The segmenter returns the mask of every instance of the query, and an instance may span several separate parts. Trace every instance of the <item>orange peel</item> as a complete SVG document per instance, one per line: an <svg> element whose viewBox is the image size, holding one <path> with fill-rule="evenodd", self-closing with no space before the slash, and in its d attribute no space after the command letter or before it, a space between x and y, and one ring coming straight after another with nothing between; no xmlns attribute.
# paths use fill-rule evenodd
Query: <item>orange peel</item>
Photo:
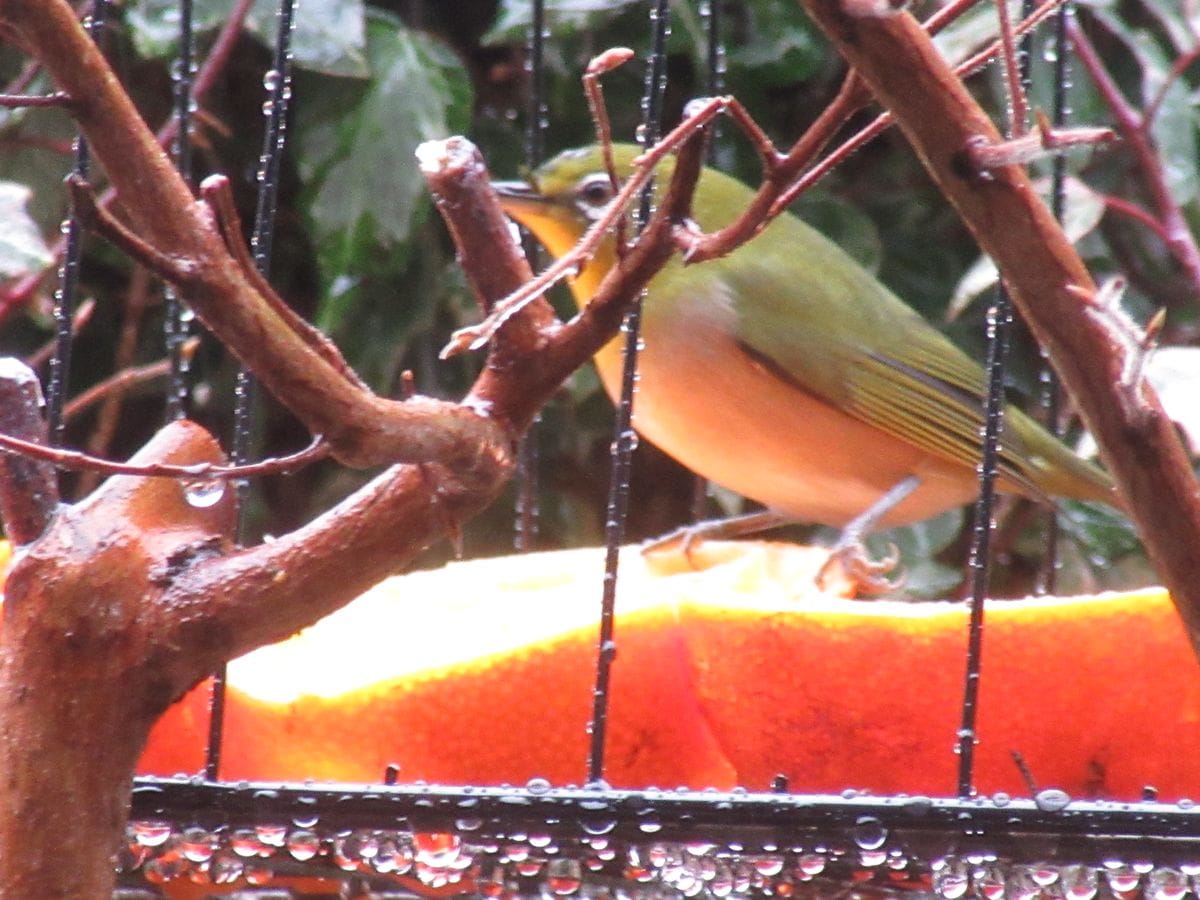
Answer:
<svg viewBox="0 0 1200 900"><path fill-rule="evenodd" d="M824 551L781 544L709 542L682 553L623 553L615 633L617 641L605 776L616 787L766 788L775 774L787 774L792 791L955 792L955 742L963 687L966 610L964 604L858 601L822 593L811 584ZM460 563L389 580L305 633L231 663L222 778L379 781L387 764L396 764L402 781L518 785L535 776L565 785L584 782L595 661L602 550L575 550ZM975 785L983 792L1031 792L1012 754L1019 754L1038 787L1057 787L1073 795L1136 799L1148 783L1167 798L1200 795L1200 760L1177 749L1200 741L1200 671L1168 596L1160 588L1123 594L991 602L987 608ZM170 712L153 733L142 771L168 774L197 768L206 720L202 690Z"/></svg>

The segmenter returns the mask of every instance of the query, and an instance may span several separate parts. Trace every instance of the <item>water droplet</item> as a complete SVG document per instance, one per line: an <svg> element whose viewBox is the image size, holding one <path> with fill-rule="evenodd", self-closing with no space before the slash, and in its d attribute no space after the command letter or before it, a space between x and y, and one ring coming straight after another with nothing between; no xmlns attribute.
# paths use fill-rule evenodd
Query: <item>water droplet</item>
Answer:
<svg viewBox="0 0 1200 900"><path fill-rule="evenodd" d="M538 795L543 795L549 792L552 786L547 779L540 777L533 777L528 780L526 784L526 788L531 794Z"/></svg>
<svg viewBox="0 0 1200 900"><path fill-rule="evenodd" d="M180 851L185 858L191 862L200 863L206 862L211 859L215 848L215 843L213 837L209 831L201 827L189 827L183 831L179 845Z"/></svg>
<svg viewBox="0 0 1200 900"><path fill-rule="evenodd" d="M1155 900L1181 900L1189 891L1189 881L1179 870L1168 867L1161 867L1152 871L1149 876L1147 885L1146 896Z"/></svg>
<svg viewBox="0 0 1200 900"><path fill-rule="evenodd" d="M1040 887L1045 888L1054 884L1059 880L1060 874L1057 869L1048 865L1038 865L1029 867L1030 878Z"/></svg>
<svg viewBox="0 0 1200 900"><path fill-rule="evenodd" d="M532 877L540 874L543 864L541 860L529 858L521 861L515 864L515 868L519 874L525 877Z"/></svg>
<svg viewBox="0 0 1200 900"><path fill-rule="evenodd" d="M581 826L585 833L595 836L604 835L609 833L615 828L617 823L615 819L605 819L598 818L594 819L585 819L580 822Z"/></svg>
<svg viewBox="0 0 1200 900"><path fill-rule="evenodd" d="M974 873L973 880L976 892L985 900L1004 900L1006 883L1003 871L999 866L983 866Z"/></svg>
<svg viewBox="0 0 1200 900"><path fill-rule="evenodd" d="M257 857L265 848L253 829L243 828L234 830L230 835L229 840L230 849L239 857L248 858Z"/></svg>
<svg viewBox="0 0 1200 900"><path fill-rule="evenodd" d="M284 846L287 830L285 826L279 825L260 825L255 828L255 833L259 841L267 847L281 848Z"/></svg>
<svg viewBox="0 0 1200 900"><path fill-rule="evenodd" d="M935 893L947 900L957 900L965 895L970 885L970 881L966 868L960 860L948 860L933 874L933 886Z"/></svg>
<svg viewBox="0 0 1200 900"><path fill-rule="evenodd" d="M158 847L164 844L171 835L172 829L171 824L166 822L147 821L133 822L131 828L134 840L139 844L145 847Z"/></svg>
<svg viewBox="0 0 1200 900"><path fill-rule="evenodd" d="M286 841L287 849L291 856L298 861L303 862L313 859L318 853L320 849L320 838L314 832L304 829L291 832Z"/></svg>
<svg viewBox="0 0 1200 900"><path fill-rule="evenodd" d="M888 835L887 831L879 820L873 817L862 817L857 820L853 830L853 838L856 845L862 850L877 850L886 843Z"/></svg>
<svg viewBox="0 0 1200 900"><path fill-rule="evenodd" d="M1043 812L1057 812L1066 808L1071 803L1071 798L1066 792L1059 789L1050 788L1038 792L1034 798L1035 805Z"/></svg>
<svg viewBox="0 0 1200 900"><path fill-rule="evenodd" d="M808 853L800 856L797 862L798 869L802 875L809 877L813 877L822 873L826 867L827 861L824 855L815 853Z"/></svg>
<svg viewBox="0 0 1200 900"><path fill-rule="evenodd" d="M753 866L756 872L765 877L772 877L779 874L783 868L783 861L782 857L776 856L758 856L753 861Z"/></svg>
<svg viewBox="0 0 1200 900"><path fill-rule="evenodd" d="M221 501L225 493L225 481L217 479L203 479L184 483L184 493L185 499L189 506L198 509L206 509L211 508Z"/></svg>
<svg viewBox="0 0 1200 900"><path fill-rule="evenodd" d="M574 859L556 859L550 861L547 866L545 882L550 891L557 896L568 896L577 892L582 885L581 867L578 861Z"/></svg>
<svg viewBox="0 0 1200 900"><path fill-rule="evenodd" d="M1129 866L1118 862L1114 864L1106 863L1105 877L1110 888L1115 892L1122 893L1135 890L1140 882L1141 876Z"/></svg>
<svg viewBox="0 0 1200 900"><path fill-rule="evenodd" d="M419 832L413 834L412 839L416 862L435 868L449 867L458 860L462 849L462 838L457 834L445 832Z"/></svg>
<svg viewBox="0 0 1200 900"><path fill-rule="evenodd" d="M1097 871L1090 866L1082 865L1072 865L1063 868L1060 881L1063 895L1067 900L1092 900L1097 895L1099 887L1099 880Z"/></svg>

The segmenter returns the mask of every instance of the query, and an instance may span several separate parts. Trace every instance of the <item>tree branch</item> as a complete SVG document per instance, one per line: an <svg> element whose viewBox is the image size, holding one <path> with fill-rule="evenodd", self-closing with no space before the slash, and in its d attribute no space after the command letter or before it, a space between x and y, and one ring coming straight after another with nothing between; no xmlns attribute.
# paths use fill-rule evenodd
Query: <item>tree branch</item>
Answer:
<svg viewBox="0 0 1200 900"><path fill-rule="evenodd" d="M1194 644L1200 650L1200 584L1194 576L1200 569L1200 491L1185 452L1151 388L1143 381L1123 382L1126 363L1107 316L1080 301L1078 292L1094 296L1096 288L1088 272L1022 169L1013 165L981 173L966 163L968 146L977 141L1001 143L1001 135L940 55L918 23L907 12L878 18L850 16L837 0L799 0L894 117L928 171L985 250L996 261L1021 312L1071 392L1130 508L1152 559L1178 607Z"/></svg>

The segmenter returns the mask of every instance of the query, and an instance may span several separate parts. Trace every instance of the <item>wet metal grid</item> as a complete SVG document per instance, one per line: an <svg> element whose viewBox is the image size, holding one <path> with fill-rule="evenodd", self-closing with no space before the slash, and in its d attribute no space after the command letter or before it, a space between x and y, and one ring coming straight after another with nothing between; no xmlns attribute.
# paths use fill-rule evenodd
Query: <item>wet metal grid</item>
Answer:
<svg viewBox="0 0 1200 900"><path fill-rule="evenodd" d="M354 896L408 896L417 895L641 897L806 896L820 897L919 896L1089 900L1093 897L1178 899L1196 891L1200 867L1200 813L1188 800L1175 804L1074 801L1057 791L1044 791L1032 800L999 795L974 800L873 796L557 788L537 780L520 789L479 787L247 784L233 785L193 779L139 779L135 783L129 841L122 865L139 871L139 883L186 877L199 881L264 883L298 873L337 877ZM274 897L299 896L273 886Z"/></svg>

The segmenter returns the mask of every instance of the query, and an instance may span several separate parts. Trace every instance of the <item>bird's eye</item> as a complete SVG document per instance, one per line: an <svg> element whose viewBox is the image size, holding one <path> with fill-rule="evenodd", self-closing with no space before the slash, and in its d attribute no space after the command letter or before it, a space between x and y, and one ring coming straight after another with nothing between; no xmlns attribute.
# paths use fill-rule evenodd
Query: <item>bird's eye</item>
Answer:
<svg viewBox="0 0 1200 900"><path fill-rule="evenodd" d="M589 215L593 216L613 199L614 193L610 179L606 174L590 175L581 180L576 189L576 195L579 208Z"/></svg>

